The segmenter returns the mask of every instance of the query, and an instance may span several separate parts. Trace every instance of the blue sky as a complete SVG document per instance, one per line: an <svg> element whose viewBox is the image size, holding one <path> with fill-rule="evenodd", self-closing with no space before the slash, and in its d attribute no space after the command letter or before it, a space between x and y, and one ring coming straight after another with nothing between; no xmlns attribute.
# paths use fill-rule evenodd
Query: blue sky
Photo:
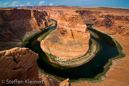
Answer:
<svg viewBox="0 0 129 86"><path fill-rule="evenodd" d="M4 7L19 6L29 6L44 5L52 5L50 6L55 5L61 5L76 6L91 7L120 7L129 8L129 0L0 0L0 7Z"/></svg>

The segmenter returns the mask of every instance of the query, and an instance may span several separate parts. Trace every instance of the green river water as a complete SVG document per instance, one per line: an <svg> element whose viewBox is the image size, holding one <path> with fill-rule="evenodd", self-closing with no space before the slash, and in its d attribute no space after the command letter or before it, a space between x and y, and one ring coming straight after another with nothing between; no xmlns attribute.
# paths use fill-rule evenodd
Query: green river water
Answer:
<svg viewBox="0 0 129 86"><path fill-rule="evenodd" d="M39 58L37 62L40 69L46 73L58 78L61 80L64 80L66 78L70 78L71 82L72 80L85 79L93 79L97 76L105 72L110 67L104 68L107 63L109 63L109 59L119 56L120 56L120 50L118 49L119 43L115 42L114 42L112 38L108 36L93 29L90 29L89 27L89 31L91 34L91 38L95 40L100 46L100 50L99 51L94 57L94 58L87 63L82 65L78 67L68 68L70 67L63 67L56 65L52 64L54 63L49 62L49 61L45 53L41 50L40 46L40 42L37 40L38 38L39 37L47 32L52 29L54 29L57 27L56 26L50 27L49 30L44 31L38 34L29 40L29 42L24 46L34 51L39 54Z"/></svg>

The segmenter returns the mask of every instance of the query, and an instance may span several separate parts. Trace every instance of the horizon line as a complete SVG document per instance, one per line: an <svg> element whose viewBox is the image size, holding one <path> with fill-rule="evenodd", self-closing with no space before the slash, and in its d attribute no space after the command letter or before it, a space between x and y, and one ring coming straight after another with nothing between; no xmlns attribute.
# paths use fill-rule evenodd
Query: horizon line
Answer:
<svg viewBox="0 0 129 86"><path fill-rule="evenodd" d="M47 5L34 5L35 6L43 6L41 7L45 6L50 7L63 6L76 7L89 7L87 6L75 6L63 5L51 5L53 6ZM100 7L107 8L118 8L129 9L129 7L117 7L105 6L88 6L91 7L97 7L102 8ZM31 6L24 5L26 6L16 6L4 7L0 7L1 8L12 8L25 7L33 7L33 5L29 5Z"/></svg>

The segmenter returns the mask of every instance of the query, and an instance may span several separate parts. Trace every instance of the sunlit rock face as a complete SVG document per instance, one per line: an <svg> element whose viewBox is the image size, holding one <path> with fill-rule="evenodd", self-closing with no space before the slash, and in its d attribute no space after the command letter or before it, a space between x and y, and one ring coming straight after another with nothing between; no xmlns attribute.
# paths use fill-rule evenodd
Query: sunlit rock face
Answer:
<svg viewBox="0 0 129 86"><path fill-rule="evenodd" d="M101 29L107 32L107 33L114 34L119 34L125 36L129 36L129 17L128 16L120 15L115 15L117 14L113 15L105 14L107 15L100 15L94 23L94 26L99 27L99 29Z"/></svg>
<svg viewBox="0 0 129 86"><path fill-rule="evenodd" d="M57 31L59 35L66 36L64 37L70 40L80 41L84 41L82 40L78 39L81 37L82 39L86 37L82 37L85 36L89 35L84 33L88 32L87 31L87 27L78 13L71 11L72 12L68 12L61 15L60 19L59 19L57 24L58 26L57 27ZM83 40L85 41L87 40Z"/></svg>
<svg viewBox="0 0 129 86"><path fill-rule="evenodd" d="M55 10L50 10L52 9L48 10L45 9L45 10L47 13L49 17L49 18L53 19L57 21L60 17L63 12L62 10L57 10L59 9Z"/></svg>
<svg viewBox="0 0 129 86"><path fill-rule="evenodd" d="M89 47L89 43L90 35L87 29L87 27L83 21L83 20L80 16L79 14L74 11L68 11L70 12L65 12L61 15L60 19L57 22L57 26L56 30L51 32L45 39L41 41L41 47L43 51L49 54L50 54L54 55L58 57L62 57L64 59L69 59L76 58L82 56L88 51Z"/></svg>
<svg viewBox="0 0 129 86"><path fill-rule="evenodd" d="M81 10L76 10L76 12L80 14L86 24L93 24L96 19L97 19L99 15L103 13L104 12L97 10L89 9L85 10L87 9L83 10L79 9Z"/></svg>

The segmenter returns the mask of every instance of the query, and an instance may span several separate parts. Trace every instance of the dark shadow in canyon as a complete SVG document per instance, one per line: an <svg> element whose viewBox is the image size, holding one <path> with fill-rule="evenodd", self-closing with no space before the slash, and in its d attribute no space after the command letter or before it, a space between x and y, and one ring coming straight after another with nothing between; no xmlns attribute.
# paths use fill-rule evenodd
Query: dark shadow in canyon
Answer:
<svg viewBox="0 0 129 86"><path fill-rule="evenodd" d="M1 49L0 50L4 50L9 49L15 47L20 47L23 42L27 38L28 38L34 34L40 31L40 30L46 28L44 27L48 27L48 22L52 21L50 19L46 17L47 15L48 14L44 11L32 10L33 11L29 10L20 9L16 10L18 9L13 9L11 10L0 10L0 15L1 17L0 24L1 22L0 27L0 45ZM40 27L41 25L43 27ZM44 20L44 25L43 23ZM40 28L38 29L39 26Z"/></svg>

